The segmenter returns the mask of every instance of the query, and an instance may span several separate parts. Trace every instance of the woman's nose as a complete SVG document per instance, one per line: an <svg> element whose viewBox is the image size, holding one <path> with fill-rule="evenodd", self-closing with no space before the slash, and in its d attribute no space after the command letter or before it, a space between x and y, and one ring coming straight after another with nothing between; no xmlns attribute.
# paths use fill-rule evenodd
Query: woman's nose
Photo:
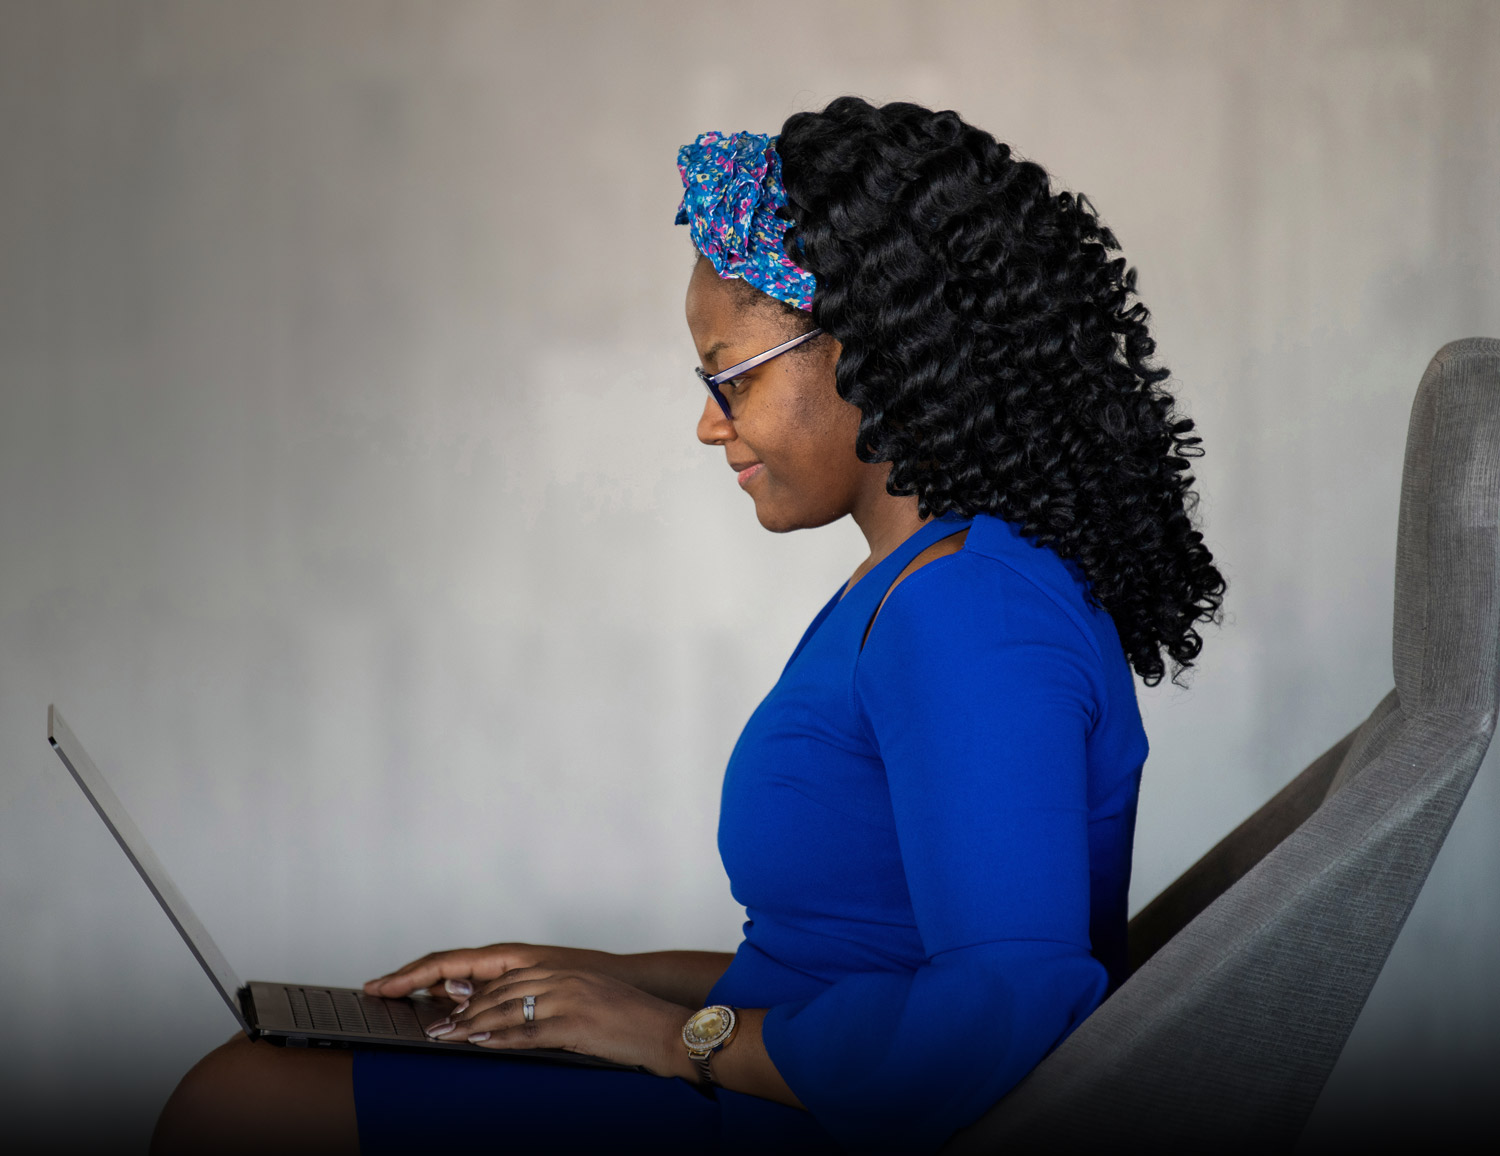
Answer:
<svg viewBox="0 0 1500 1156"><path fill-rule="evenodd" d="M706 395L703 411L699 419L696 432L699 441L706 445L722 445L734 439L735 433L733 424L725 415L721 407L711 395Z"/></svg>

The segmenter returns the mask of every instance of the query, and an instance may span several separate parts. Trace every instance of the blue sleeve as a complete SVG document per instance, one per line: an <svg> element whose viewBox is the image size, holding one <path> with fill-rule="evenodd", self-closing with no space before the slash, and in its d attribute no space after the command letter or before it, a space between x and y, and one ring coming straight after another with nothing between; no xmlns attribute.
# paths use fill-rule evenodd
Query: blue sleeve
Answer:
<svg viewBox="0 0 1500 1156"><path fill-rule="evenodd" d="M1099 1004L1107 987L1106 969L1089 954L1090 886L1086 745L1100 709L1100 658L1076 622L1048 594L994 560L960 553L929 564L897 586L880 612L856 668L852 693L886 769L901 855L926 962L911 972L876 972L846 976L810 1000L770 1008L763 1031L768 1052L788 1085L836 1138L858 1150L933 1151L954 1131L979 1117Z"/></svg>

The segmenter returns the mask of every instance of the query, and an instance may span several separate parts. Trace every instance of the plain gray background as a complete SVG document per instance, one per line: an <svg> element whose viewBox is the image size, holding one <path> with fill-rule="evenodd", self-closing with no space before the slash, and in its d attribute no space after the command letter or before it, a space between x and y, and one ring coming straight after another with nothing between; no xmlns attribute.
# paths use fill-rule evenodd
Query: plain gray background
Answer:
<svg viewBox="0 0 1500 1156"><path fill-rule="evenodd" d="M632 949L734 946L740 920L713 846L720 774L735 735L812 614L864 556L851 524L778 538L761 531L721 458L692 437L703 397L681 311L691 251L671 220L679 195L674 150L704 129L766 130L843 92L954 108L1091 197L1137 267L1163 359L1207 442L1199 475L1205 531L1231 583L1225 626L1211 632L1191 689L1142 692L1153 752L1143 788L1133 901L1137 908L1374 706L1388 687L1393 541L1405 417L1425 361L1446 339L1500 333L1500 5L1472 2L859 3L109 2L0 0L0 960L5 983L0 1115L67 1140L105 1130L138 1148L174 1080L233 1023L44 742L45 705L59 703L242 976L353 984L430 949L510 938ZM1474 1107L1500 1056L1497 768L1486 765L1314 1117L1310 1149L1353 1111L1369 1120Z"/></svg>

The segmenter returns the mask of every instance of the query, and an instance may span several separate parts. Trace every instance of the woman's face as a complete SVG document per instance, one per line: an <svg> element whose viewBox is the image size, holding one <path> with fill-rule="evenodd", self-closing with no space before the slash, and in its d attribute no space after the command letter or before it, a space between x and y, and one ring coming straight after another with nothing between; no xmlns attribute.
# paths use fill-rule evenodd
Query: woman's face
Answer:
<svg viewBox="0 0 1500 1156"><path fill-rule="evenodd" d="M778 532L824 525L852 512L873 493L884 494L884 478L890 466L863 464L854 453L860 411L837 396L834 371L839 352L838 342L826 336L778 357L721 386L735 416L731 422L708 394L696 430L703 444L723 447L727 461L754 502L758 519L765 528ZM744 288L719 278L710 262L701 258L694 267L686 298L687 321L704 370L711 375L790 339L797 331L769 299L759 305Z"/></svg>

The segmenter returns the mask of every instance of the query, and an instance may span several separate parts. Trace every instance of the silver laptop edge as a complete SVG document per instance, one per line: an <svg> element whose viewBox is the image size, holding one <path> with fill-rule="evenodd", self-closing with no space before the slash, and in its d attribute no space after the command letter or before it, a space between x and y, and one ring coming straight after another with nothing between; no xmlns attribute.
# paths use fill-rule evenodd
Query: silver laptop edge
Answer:
<svg viewBox="0 0 1500 1156"><path fill-rule="evenodd" d="M157 900L246 1033L253 1036L255 1032L240 1006L238 994L244 987L213 940L174 884L129 816L55 706L48 705L48 735L50 743Z"/></svg>
<svg viewBox="0 0 1500 1156"><path fill-rule="evenodd" d="M434 1051L463 1051L480 1055L618 1069L626 1066L585 1055L546 1049L523 1050L483 1049L465 1042L427 1038L422 1028L443 1018L449 1005L420 994L401 1000L376 1000L353 989L316 988L258 983L242 984L185 900L114 793L54 705L48 705L48 741L178 931L247 1035L296 1046L378 1044ZM318 1023L314 1012L312 1026L298 1025L289 1000L319 998L318 992L337 999L366 1001L406 1007L411 1011L386 1011L393 1018L399 1014L412 1022L390 1035L391 1025L354 1030Z"/></svg>

